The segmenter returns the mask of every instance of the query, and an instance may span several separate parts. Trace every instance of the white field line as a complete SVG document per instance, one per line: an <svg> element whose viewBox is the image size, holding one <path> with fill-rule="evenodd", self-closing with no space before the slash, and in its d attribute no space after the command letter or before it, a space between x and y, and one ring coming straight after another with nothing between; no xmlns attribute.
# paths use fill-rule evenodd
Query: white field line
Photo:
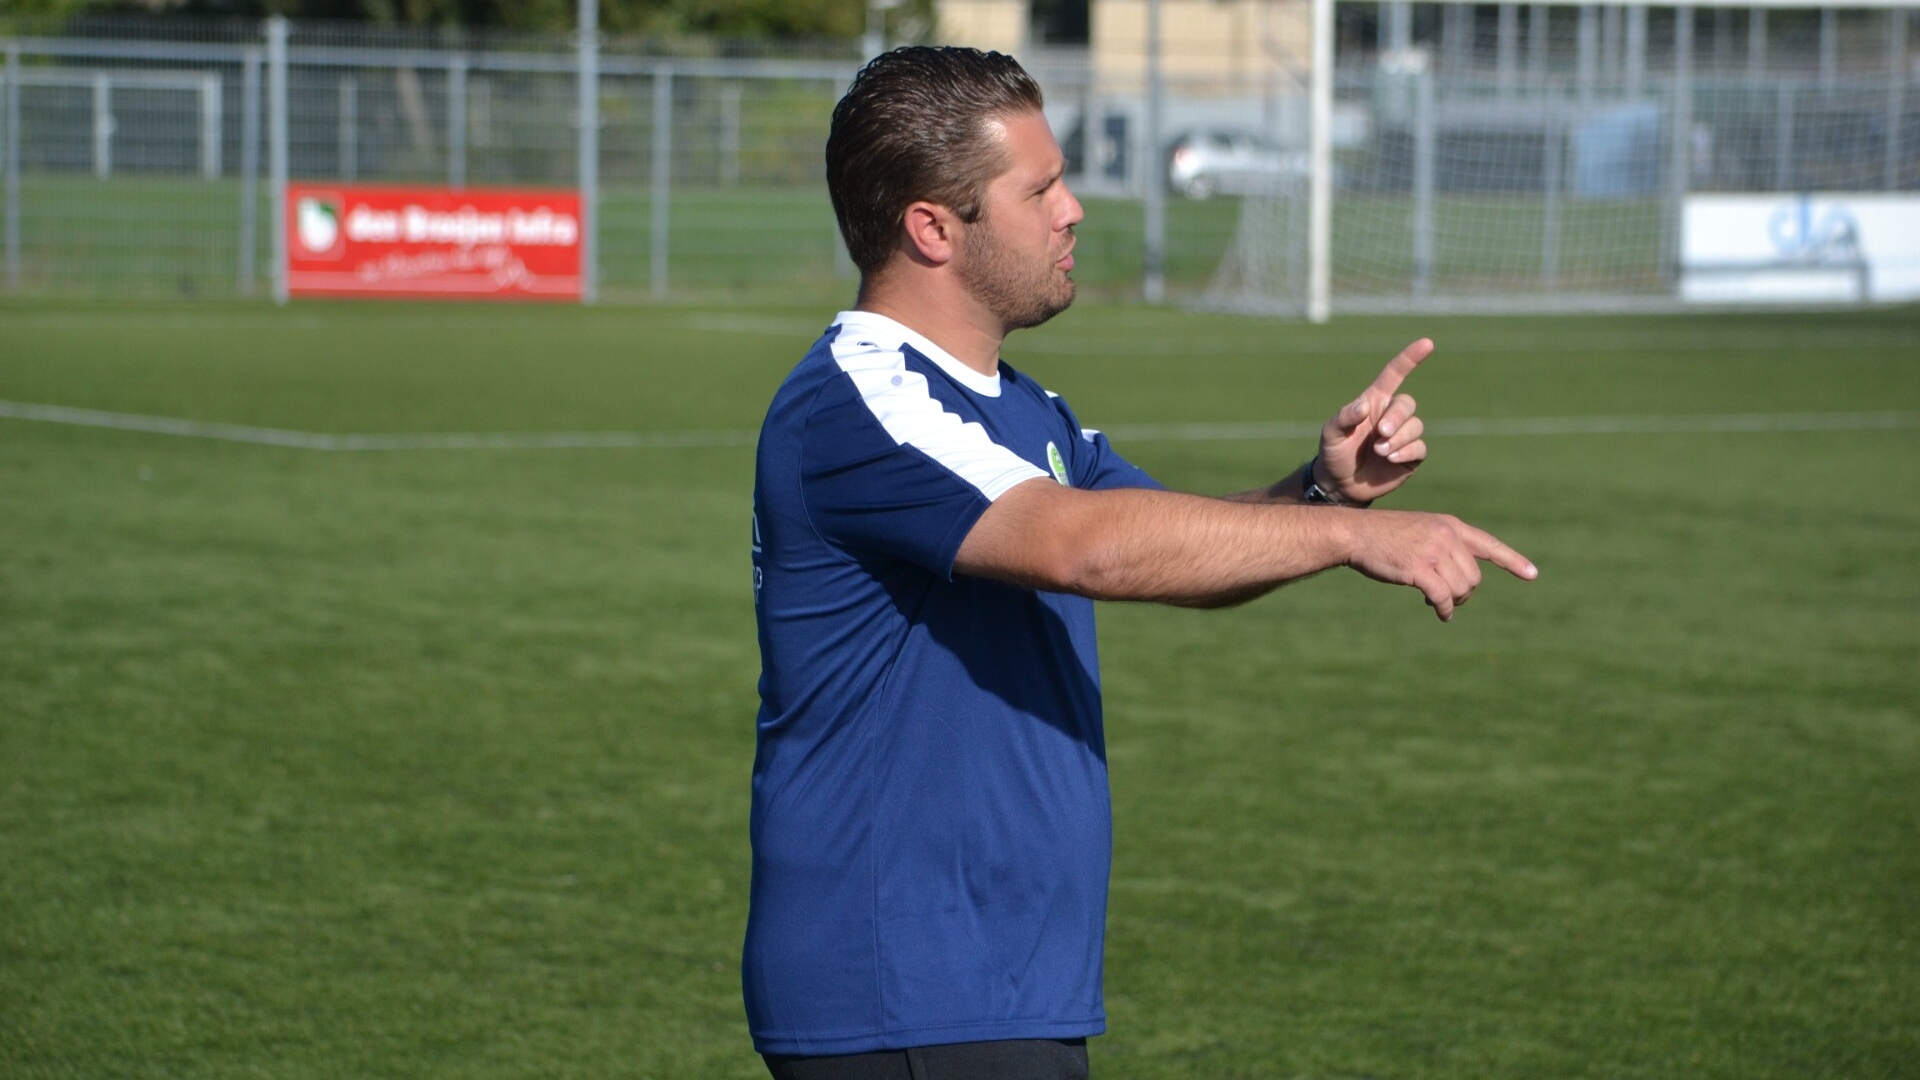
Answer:
<svg viewBox="0 0 1920 1080"><path fill-rule="evenodd" d="M1548 357L1619 352L1648 352L1654 348L1682 352L1761 354L1807 350L1859 350L1863 352L1911 352L1919 341L1894 334L1825 334L1819 338L1729 338L1725 335L1697 340L1678 340L1669 334L1657 339L1646 333L1643 337L1581 338L1572 342L1482 342L1445 350L1454 356L1513 354ZM1240 338L1188 338L1174 342L1152 338L1070 338L1064 335L1017 339L1003 354L1018 362L1023 354L1054 356L1160 356L1172 360L1200 356L1258 357L1299 361L1335 356L1391 356L1395 346L1380 348L1379 344L1312 344L1301 349L1280 338L1266 345Z"/></svg>
<svg viewBox="0 0 1920 1080"><path fill-rule="evenodd" d="M725 448L753 446L757 434L749 430L335 434L300 431L0 400L0 418L330 452L452 450ZM1453 437L1743 433L1888 430L1920 428L1920 412L1856 412L1437 419L1426 422L1427 435ZM1110 437L1123 442L1168 442L1311 439L1317 437L1321 426L1311 422L1268 422L1139 424L1105 428Z"/></svg>
<svg viewBox="0 0 1920 1080"><path fill-rule="evenodd" d="M332 452L495 449L696 448L752 446L756 433L744 430L658 431L336 434L308 432L58 406L0 401L0 417L89 427Z"/></svg>
<svg viewBox="0 0 1920 1080"><path fill-rule="evenodd" d="M1425 433L1430 436L1536 436L1657 434L1748 433L1811 431L1887 430L1920 427L1920 412L1871 412L1709 414L1433 419L1424 420ZM1207 441L1317 438L1322 425L1302 422L1249 422L1117 425L1105 431L1117 441Z"/></svg>
<svg viewBox="0 0 1920 1080"><path fill-rule="evenodd" d="M830 323L829 317L807 318L720 312L693 312L685 317L684 324L687 329L706 332L723 333L758 334L788 338L798 344L816 339L825 333Z"/></svg>
<svg viewBox="0 0 1920 1080"><path fill-rule="evenodd" d="M1818 332L1770 333L1762 329L1739 333L1720 328L1686 333L1663 327L1657 332L1636 332L1632 327L1574 337L1549 333L1462 345L1452 350L1463 354L1536 354L1645 352L1654 347L1719 353L1801 351L1812 349L1911 349L1920 346L1920 337L1905 328L1872 326L1853 330L1823 328ZM1028 354L1083 356L1240 356L1295 360L1339 354L1390 355L1393 347L1361 342L1318 342L1304 348L1289 343L1282 327L1272 331L1272 342L1264 346L1251 334L1184 335L1175 339L1153 334L1114 337L1112 331L1130 324L1119 311L1100 311L1097 326L1068 336L1065 331L1014 337L1004 353L1015 361ZM698 310L682 317L684 328L701 332L777 336L800 342L816 339L828 326L825 318ZM1446 352L1445 331L1440 330L1442 352Z"/></svg>
<svg viewBox="0 0 1920 1080"><path fill-rule="evenodd" d="M277 309L270 311L215 313L177 312L140 312L0 311L0 329L98 332L104 329L152 331L195 331L248 329L293 330L316 330L341 325L315 314L292 314Z"/></svg>

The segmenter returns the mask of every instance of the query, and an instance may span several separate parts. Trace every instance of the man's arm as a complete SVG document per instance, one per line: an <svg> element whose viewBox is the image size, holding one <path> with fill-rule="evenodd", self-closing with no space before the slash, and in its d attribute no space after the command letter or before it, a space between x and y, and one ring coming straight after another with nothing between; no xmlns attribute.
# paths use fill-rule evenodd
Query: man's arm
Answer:
<svg viewBox="0 0 1920 1080"><path fill-rule="evenodd" d="M1539 576L1533 564L1496 538L1449 515L1357 510L1400 486L1428 455L1414 399L1398 390L1405 379L1433 350L1432 342L1421 338L1396 355L1357 399L1340 410L1323 428L1318 456L1270 486L1215 499L1169 492L1128 489L1081 491L1036 478L1005 492L978 520L958 551L955 571L1035 588L1105 599L1152 601L1205 608L1241 603L1333 566L1347 565L1376 580L1418 588L1443 621L1478 588L1484 559L1527 581ZM1302 505L1308 479L1353 508Z"/></svg>
<svg viewBox="0 0 1920 1080"><path fill-rule="evenodd" d="M1082 491L1037 478L1004 493L977 521L958 551L955 571L1037 589L1073 593L1097 599L1151 601L1194 607L1224 606L1250 600L1291 581L1346 564L1374 579L1418 588L1443 621L1481 583L1479 560L1491 561L1526 581L1538 576L1533 564L1492 536L1448 515L1238 502L1170 492L1129 489Z"/></svg>
<svg viewBox="0 0 1920 1080"><path fill-rule="evenodd" d="M1372 500L1356 501L1345 494L1340 487L1328 477L1326 468L1320 458L1316 457L1281 479L1267 486L1220 496L1225 501L1254 504L1305 504L1311 501L1307 497L1307 485L1310 478L1325 496L1332 499L1335 505L1364 509Z"/></svg>
<svg viewBox="0 0 1920 1080"><path fill-rule="evenodd" d="M1255 504L1302 504L1305 500L1305 485L1308 471L1315 464L1310 461L1285 477L1267 486L1222 496L1225 501Z"/></svg>

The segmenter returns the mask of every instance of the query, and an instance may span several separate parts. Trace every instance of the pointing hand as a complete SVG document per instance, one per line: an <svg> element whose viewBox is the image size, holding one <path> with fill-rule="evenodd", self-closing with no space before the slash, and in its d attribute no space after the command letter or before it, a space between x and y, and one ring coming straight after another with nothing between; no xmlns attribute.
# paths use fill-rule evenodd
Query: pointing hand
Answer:
<svg viewBox="0 0 1920 1080"><path fill-rule="evenodd" d="M1418 588L1441 620L1450 621L1456 608L1468 600L1483 580L1479 562L1486 561L1525 581L1535 580L1540 572L1531 561L1492 535L1450 515L1391 511L1377 511L1356 517L1355 547L1347 563L1371 579Z"/></svg>

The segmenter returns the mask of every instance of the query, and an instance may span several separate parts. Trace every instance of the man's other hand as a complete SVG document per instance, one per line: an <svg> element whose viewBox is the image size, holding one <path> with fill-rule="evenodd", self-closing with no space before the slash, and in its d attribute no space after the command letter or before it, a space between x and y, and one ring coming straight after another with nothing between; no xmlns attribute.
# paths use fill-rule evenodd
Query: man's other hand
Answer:
<svg viewBox="0 0 1920 1080"><path fill-rule="evenodd" d="M1410 373L1434 351L1433 342L1423 338L1412 343L1395 356L1359 397L1339 411L1322 429L1316 482L1347 501L1364 505L1398 488L1427 456L1422 420L1416 414L1415 398L1397 391Z"/></svg>

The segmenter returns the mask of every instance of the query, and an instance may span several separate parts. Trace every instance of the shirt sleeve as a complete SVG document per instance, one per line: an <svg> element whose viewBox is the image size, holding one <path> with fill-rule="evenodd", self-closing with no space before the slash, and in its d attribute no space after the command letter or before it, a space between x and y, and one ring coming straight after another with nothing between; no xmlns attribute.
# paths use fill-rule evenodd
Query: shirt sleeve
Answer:
<svg viewBox="0 0 1920 1080"><path fill-rule="evenodd" d="M1070 429L1078 435L1079 444L1070 458L1074 486L1089 490L1124 488L1141 488L1161 490L1165 487L1142 469L1128 461L1113 448L1105 435L1098 430L1083 427L1065 400L1057 395L1049 394L1052 404L1064 417Z"/></svg>
<svg viewBox="0 0 1920 1080"><path fill-rule="evenodd" d="M869 357L842 358L843 377L832 378L822 389L809 416L802 452L801 473L811 525L825 540L844 548L895 556L949 578L960 544L989 504L1017 484L1047 474L992 439L980 424L963 420L931 395L925 377L904 367L898 353L882 350Z"/></svg>

